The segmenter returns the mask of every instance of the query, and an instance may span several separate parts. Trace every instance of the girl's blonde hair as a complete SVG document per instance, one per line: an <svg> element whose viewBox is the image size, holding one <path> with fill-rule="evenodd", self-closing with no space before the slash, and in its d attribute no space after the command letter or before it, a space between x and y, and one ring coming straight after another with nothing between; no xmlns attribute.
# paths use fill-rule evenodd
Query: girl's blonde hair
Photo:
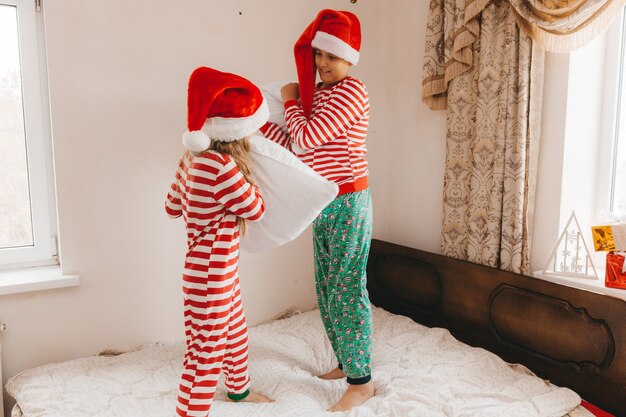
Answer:
<svg viewBox="0 0 626 417"><path fill-rule="evenodd" d="M239 168L246 181L253 185L255 184L251 168L251 161L249 155L250 145L247 137L238 140L227 142L211 140L210 149L220 153L228 155L232 158ZM241 235L245 235L246 229L246 219L237 216L237 225L239 226Z"/></svg>

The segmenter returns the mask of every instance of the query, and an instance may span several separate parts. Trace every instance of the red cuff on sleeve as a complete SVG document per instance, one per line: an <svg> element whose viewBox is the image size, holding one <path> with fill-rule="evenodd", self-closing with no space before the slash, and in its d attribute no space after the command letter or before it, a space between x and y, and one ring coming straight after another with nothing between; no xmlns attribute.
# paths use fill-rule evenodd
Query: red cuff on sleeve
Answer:
<svg viewBox="0 0 626 417"><path fill-rule="evenodd" d="M270 122L266 122L264 125L259 128L259 129L263 135L267 134L267 133L270 128Z"/></svg>
<svg viewBox="0 0 626 417"><path fill-rule="evenodd" d="M288 101L284 103L284 108L286 109L292 106L298 106L298 101L296 100L288 100Z"/></svg>

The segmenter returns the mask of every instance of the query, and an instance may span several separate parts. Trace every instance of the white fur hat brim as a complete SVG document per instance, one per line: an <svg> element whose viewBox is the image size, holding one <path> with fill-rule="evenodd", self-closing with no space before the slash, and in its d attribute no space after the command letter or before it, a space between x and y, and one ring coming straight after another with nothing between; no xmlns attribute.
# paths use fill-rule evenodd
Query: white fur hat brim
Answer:
<svg viewBox="0 0 626 417"><path fill-rule="evenodd" d="M255 113L246 117L233 118L213 117L206 120L201 130L195 131L188 131L183 134L182 142L185 147L193 152L202 152L208 149L212 140L226 142L238 140L248 136L254 133L267 122L269 115L269 109L265 98Z"/></svg>
<svg viewBox="0 0 626 417"><path fill-rule="evenodd" d="M328 33L320 31L317 31L311 43L311 47L325 51L345 60L346 61L354 65L358 63L360 56L360 52L338 37Z"/></svg>

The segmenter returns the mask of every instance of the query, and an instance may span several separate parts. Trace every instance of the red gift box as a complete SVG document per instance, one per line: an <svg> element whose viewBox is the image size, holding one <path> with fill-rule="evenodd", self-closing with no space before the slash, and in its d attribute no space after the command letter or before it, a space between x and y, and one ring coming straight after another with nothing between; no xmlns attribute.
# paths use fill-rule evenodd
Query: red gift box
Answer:
<svg viewBox="0 0 626 417"><path fill-rule="evenodd" d="M623 253L608 252L606 256L606 266L605 283L606 287L626 289L626 272L624 268L625 257Z"/></svg>

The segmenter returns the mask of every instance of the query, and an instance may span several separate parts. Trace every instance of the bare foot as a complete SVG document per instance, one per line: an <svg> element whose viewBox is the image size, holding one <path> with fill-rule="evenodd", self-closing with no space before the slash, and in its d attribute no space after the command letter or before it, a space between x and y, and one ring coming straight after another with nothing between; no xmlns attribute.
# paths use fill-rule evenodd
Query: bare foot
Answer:
<svg viewBox="0 0 626 417"><path fill-rule="evenodd" d="M226 397L226 402L241 402L260 403L264 403L273 402L273 400L259 393L253 392L255 391L250 390L250 392L244 399L236 401L231 399L227 396Z"/></svg>
<svg viewBox="0 0 626 417"><path fill-rule="evenodd" d="M374 389L374 385L372 381L369 382L361 385L349 385L349 387L340 400L332 407L327 411L335 412L344 411L348 411L357 406L361 405L369 399L373 397L375 393Z"/></svg>
<svg viewBox="0 0 626 417"><path fill-rule="evenodd" d="M346 377L346 375L341 369L337 368L336 368L331 371L325 374L318 376L320 378L326 380L332 380L344 378Z"/></svg>

